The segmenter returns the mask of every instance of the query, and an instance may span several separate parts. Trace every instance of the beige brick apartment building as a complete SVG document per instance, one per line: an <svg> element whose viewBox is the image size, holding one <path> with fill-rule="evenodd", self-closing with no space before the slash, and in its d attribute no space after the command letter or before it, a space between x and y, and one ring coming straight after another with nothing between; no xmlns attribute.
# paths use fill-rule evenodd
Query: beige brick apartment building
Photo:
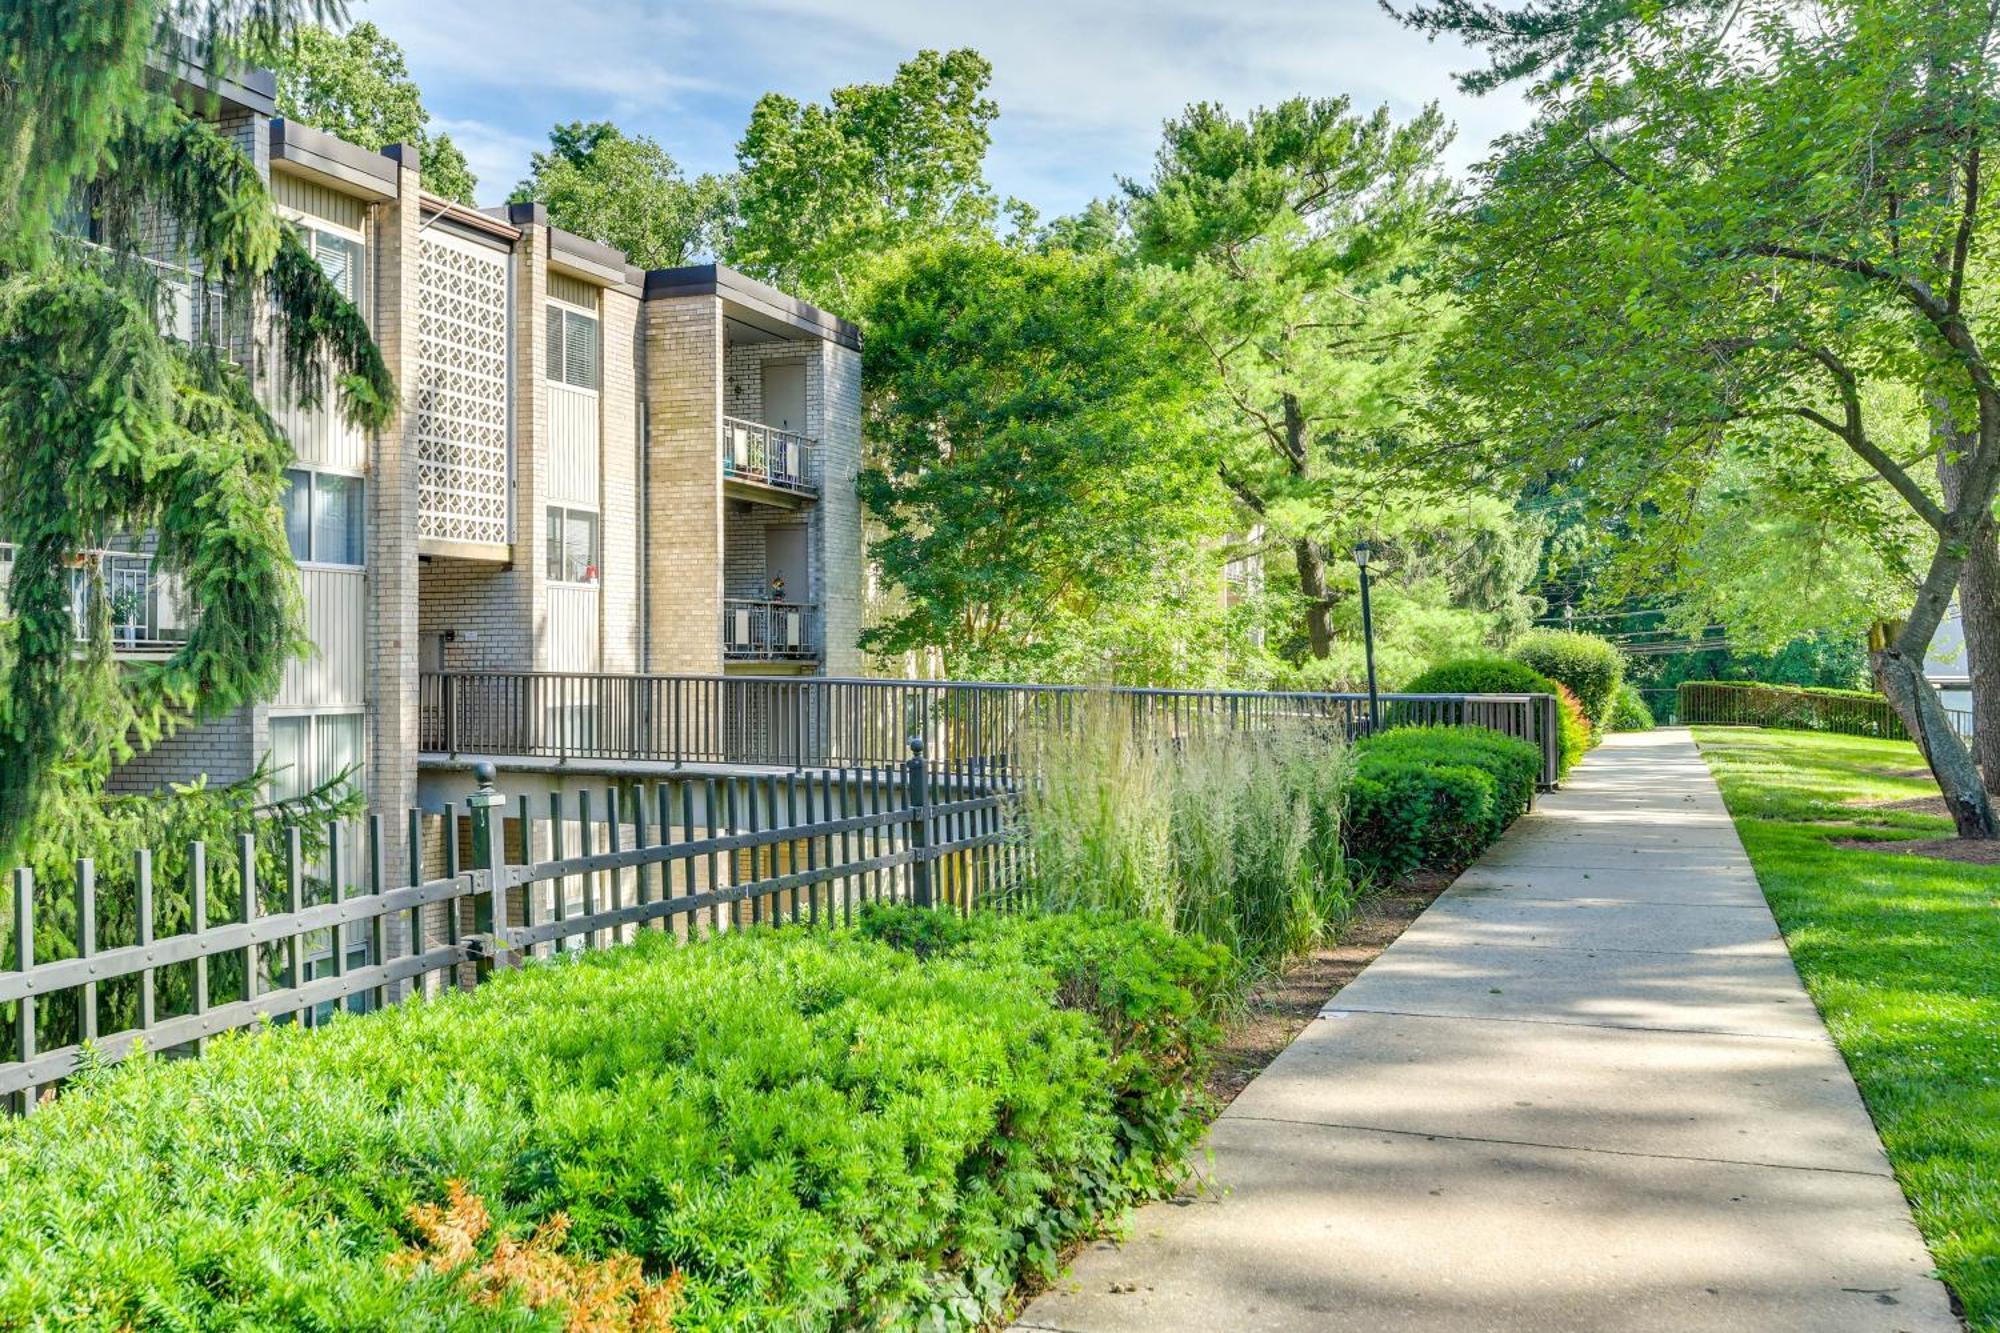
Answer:
<svg viewBox="0 0 2000 1333"><path fill-rule="evenodd" d="M422 672L858 674L862 586L861 521L853 484L860 457L860 349L854 326L718 264L644 273L617 251L550 226L540 204L474 210L426 194L415 150L367 151L275 116L272 81L253 72L219 87L220 122L251 157L332 278L365 313L401 390L399 418L377 436L349 429L332 406L305 412L286 405L282 384L265 384L297 454L286 513L317 653L290 668L279 696L223 722L185 732L123 769L117 785L131 791L204 773L217 782L242 778L269 756L281 791L299 790L356 766L373 809L393 814L418 801ZM172 650L174 623L199 612L153 590L125 605L124 639L134 652Z"/></svg>

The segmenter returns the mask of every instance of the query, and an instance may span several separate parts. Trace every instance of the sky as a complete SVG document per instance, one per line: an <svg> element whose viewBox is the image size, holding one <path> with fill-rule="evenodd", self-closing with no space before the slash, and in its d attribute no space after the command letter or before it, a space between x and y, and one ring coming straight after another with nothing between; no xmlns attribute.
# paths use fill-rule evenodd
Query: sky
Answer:
<svg viewBox="0 0 2000 1333"><path fill-rule="evenodd" d="M480 179L479 203L504 200L555 122L604 119L659 141L689 173L727 170L754 101L767 90L820 102L834 86L889 80L898 64L919 49L971 46L995 66L991 94L1000 107L987 174L999 196L1025 199L1049 219L1114 191L1117 177L1147 175L1162 121L1194 100L1212 100L1238 111L1296 94L1347 94L1361 108L1385 103L1400 117L1436 100L1459 129L1450 164L1460 170L1480 158L1494 135L1526 124L1529 108L1511 91L1475 98L1457 92L1450 75L1474 62L1463 49L1405 30L1370 0L685 0L350 0L350 17L374 22L404 47L436 128L450 132Z"/></svg>

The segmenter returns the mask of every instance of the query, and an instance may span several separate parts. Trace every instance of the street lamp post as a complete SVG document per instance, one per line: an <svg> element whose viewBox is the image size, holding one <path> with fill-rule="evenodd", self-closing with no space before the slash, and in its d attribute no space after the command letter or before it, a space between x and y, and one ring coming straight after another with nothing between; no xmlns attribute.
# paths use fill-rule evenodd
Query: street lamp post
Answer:
<svg viewBox="0 0 2000 1333"><path fill-rule="evenodd" d="M1375 734L1379 727L1379 702L1374 653L1369 567L1372 551L1370 543L1365 540L1356 543L1353 549L1353 557L1359 570L1361 603L1369 701L1369 734Z"/></svg>

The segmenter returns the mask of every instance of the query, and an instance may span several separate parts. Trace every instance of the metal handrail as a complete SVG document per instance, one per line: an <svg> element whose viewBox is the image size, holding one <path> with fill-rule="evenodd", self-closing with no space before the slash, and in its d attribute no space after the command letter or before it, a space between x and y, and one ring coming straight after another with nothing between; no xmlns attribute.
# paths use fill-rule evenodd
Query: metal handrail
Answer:
<svg viewBox="0 0 2000 1333"><path fill-rule="evenodd" d="M94 549L78 553L79 566L71 568L71 609L79 641L87 639L92 607L93 586L89 566L94 565L102 580L102 595L109 601L113 648L134 651L167 651L186 643L189 628L175 612L180 601L176 580L154 570L152 556L140 552ZM0 543L0 614L5 612L4 588L11 579L17 545L12 543Z"/></svg>
<svg viewBox="0 0 2000 1333"><path fill-rule="evenodd" d="M727 660L810 661L819 659L817 605L764 599L725 599L723 603L723 655Z"/></svg>
<svg viewBox="0 0 2000 1333"><path fill-rule="evenodd" d="M723 417L719 434L720 464L725 479L750 482L803 495L818 494L818 442L804 435L740 418Z"/></svg>

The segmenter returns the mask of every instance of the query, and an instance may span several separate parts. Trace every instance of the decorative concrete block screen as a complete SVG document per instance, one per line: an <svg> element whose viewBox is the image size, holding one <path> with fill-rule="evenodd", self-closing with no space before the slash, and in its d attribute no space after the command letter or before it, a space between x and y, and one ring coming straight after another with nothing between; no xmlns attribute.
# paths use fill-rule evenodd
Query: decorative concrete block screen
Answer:
<svg viewBox="0 0 2000 1333"><path fill-rule="evenodd" d="M451 234L431 232L422 237L418 279L418 371L410 399L416 422L419 500L418 534L421 539L501 545L509 541L508 454L508 275L505 255Z"/></svg>

